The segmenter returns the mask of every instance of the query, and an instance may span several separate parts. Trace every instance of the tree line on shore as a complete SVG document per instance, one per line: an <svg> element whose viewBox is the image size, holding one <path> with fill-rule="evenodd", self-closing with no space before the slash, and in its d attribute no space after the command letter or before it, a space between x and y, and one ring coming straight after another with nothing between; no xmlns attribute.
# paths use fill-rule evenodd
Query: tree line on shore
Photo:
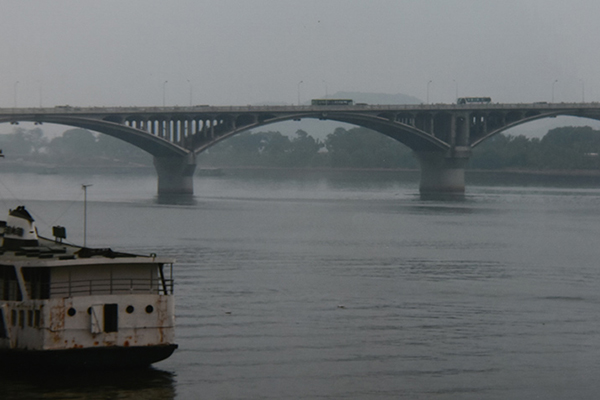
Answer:
<svg viewBox="0 0 600 400"><path fill-rule="evenodd" d="M522 135L509 135L499 134L485 141L474 149L470 164L471 168L484 169L513 169L536 170L600 170L600 131L587 126L579 127L566 126L549 130L542 138L528 138Z"/></svg>
<svg viewBox="0 0 600 400"><path fill-rule="evenodd" d="M138 148L123 141L104 134L96 134L84 129L77 128L64 131L62 135L50 139L46 136L41 128L25 129L17 126L12 133L0 135L0 147L5 155L7 161L17 161L26 163L45 164L51 166L109 166L113 165L152 166L152 156Z"/></svg>
<svg viewBox="0 0 600 400"><path fill-rule="evenodd" d="M389 137L361 127L346 129L341 127L328 134L324 140L316 139L303 130L298 130L292 138L275 131L245 132L234 136L215 145L199 155L197 161L201 167L264 167L287 168L346 168L369 169L418 169L418 162L410 149ZM589 170L600 169L600 131L587 127L565 127L552 129L543 138L530 138L520 135L497 134L474 149L470 162L471 169ZM49 139L40 128L26 129L18 127L12 133L0 135L0 146L9 159L55 166L124 166L152 167L152 157L137 147L104 134L96 134L83 129L68 129L60 136Z"/></svg>

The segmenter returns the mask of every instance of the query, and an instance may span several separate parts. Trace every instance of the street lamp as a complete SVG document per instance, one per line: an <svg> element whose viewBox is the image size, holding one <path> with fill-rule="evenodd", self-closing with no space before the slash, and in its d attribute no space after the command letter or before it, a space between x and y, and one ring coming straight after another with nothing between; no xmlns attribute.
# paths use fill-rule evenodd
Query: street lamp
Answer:
<svg viewBox="0 0 600 400"><path fill-rule="evenodd" d="M87 239L87 188L93 185L91 184L82 184L82 188L84 192L84 234L83 247L86 247Z"/></svg>
<svg viewBox="0 0 600 400"><path fill-rule="evenodd" d="M458 83L454 78L453 81L455 84L455 101L457 101L458 97Z"/></svg>
<svg viewBox="0 0 600 400"><path fill-rule="evenodd" d="M43 90L43 82L41 79L39 82L39 107L42 108Z"/></svg>
<svg viewBox="0 0 600 400"><path fill-rule="evenodd" d="M558 79L556 79L552 84L552 103L554 103L555 99L555 95L554 97L555 91L555 85L558 81Z"/></svg>
<svg viewBox="0 0 600 400"><path fill-rule="evenodd" d="M20 81L16 81L14 84L14 108L18 107L17 106L17 89L19 82Z"/></svg>
<svg viewBox="0 0 600 400"><path fill-rule="evenodd" d="M298 82L297 89L298 101L298 105L299 107L301 103L300 94L300 87L302 83L303 85L303 81L302 80Z"/></svg>
<svg viewBox="0 0 600 400"><path fill-rule="evenodd" d="M167 106L166 105L166 84L168 83L167 79L165 82L164 80L163 87L163 107Z"/></svg>
<svg viewBox="0 0 600 400"><path fill-rule="evenodd" d="M427 90L426 99L426 103L429 104L429 97L430 85L432 82L432 80L429 80L427 84Z"/></svg>
<svg viewBox="0 0 600 400"><path fill-rule="evenodd" d="M186 81L188 82L190 87L189 96L189 103L190 107L192 106L193 102L193 86L189 79Z"/></svg>

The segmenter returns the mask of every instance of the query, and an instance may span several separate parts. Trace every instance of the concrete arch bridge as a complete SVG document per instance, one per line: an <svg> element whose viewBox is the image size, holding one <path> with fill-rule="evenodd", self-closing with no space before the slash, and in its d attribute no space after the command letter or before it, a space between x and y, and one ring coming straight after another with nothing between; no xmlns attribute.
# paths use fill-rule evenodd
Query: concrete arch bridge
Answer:
<svg viewBox="0 0 600 400"><path fill-rule="evenodd" d="M419 159L421 170L420 193L465 193L464 170L473 148L488 138L507 129L535 120L559 116L574 116L600 120L600 103L571 103L487 104L378 105L274 106L203 106L181 107L82 107L60 106L49 108L0 108L0 122L16 123L22 121L59 124L87 129L106 134L130 143L153 155L158 178L158 195L193 195L193 179L196 155L217 143L241 132L277 122L307 118L338 121L365 127L391 137L411 148Z"/></svg>

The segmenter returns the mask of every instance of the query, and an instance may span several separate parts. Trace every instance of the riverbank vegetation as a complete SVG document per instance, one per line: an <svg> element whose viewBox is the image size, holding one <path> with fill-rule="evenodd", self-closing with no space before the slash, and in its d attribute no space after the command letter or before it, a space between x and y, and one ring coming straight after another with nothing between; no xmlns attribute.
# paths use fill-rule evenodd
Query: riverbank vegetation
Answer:
<svg viewBox="0 0 600 400"><path fill-rule="evenodd" d="M418 169L418 163L410 149L398 142L366 128L357 127L348 129L338 128L326 136L324 140L316 139L307 132L299 129L292 138L273 131L244 132L217 144L198 156L197 160L199 167L212 167L315 168L396 169ZM563 127L550 130L543 138L530 138L520 135L500 134L484 142L474 149L470 162L470 169L501 170L600 170L600 131L587 127ZM87 167L152 168L152 157L136 147L107 135L93 133L83 129L68 129L62 135L52 138L46 137L41 128L25 129L17 126L10 134L0 135L0 145L7 157L5 161L29 165L48 166L60 168L77 167Z"/></svg>
<svg viewBox="0 0 600 400"><path fill-rule="evenodd" d="M474 149L470 164L471 168L480 169L501 169L546 170L600 170L600 131L586 127L564 127L552 129L540 139L499 134L489 139Z"/></svg>

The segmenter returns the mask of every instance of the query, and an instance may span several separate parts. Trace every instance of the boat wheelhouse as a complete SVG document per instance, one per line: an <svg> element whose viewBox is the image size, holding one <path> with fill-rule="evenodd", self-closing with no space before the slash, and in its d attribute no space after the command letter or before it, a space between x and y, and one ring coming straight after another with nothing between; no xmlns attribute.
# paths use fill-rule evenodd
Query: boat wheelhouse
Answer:
<svg viewBox="0 0 600 400"><path fill-rule="evenodd" d="M0 368L32 367L93 368L145 366L169 357L177 347L174 338L173 260L154 255L144 256L118 252L107 249L92 249L62 243L62 228L57 229L58 237L54 240L38 237L33 219L23 206L10 212L4 228L3 244L0 248Z"/></svg>

